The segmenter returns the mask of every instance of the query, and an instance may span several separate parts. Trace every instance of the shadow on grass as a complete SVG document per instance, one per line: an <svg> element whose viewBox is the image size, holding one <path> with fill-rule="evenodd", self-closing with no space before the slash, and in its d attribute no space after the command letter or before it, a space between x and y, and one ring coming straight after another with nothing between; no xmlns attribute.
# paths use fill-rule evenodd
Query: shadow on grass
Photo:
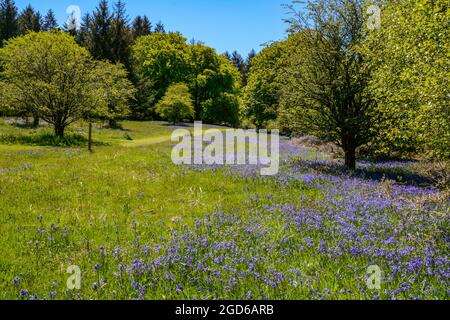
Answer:
<svg viewBox="0 0 450 320"><path fill-rule="evenodd" d="M33 123L17 122L13 122L9 124L11 126L20 129L38 129L45 126L41 125L34 125Z"/></svg>
<svg viewBox="0 0 450 320"><path fill-rule="evenodd" d="M101 128L103 129L107 129L120 131L127 132L131 132L132 130L125 128L122 123L116 122L118 123L111 124L107 123L103 124Z"/></svg>
<svg viewBox="0 0 450 320"><path fill-rule="evenodd" d="M409 169L405 168L393 168L373 167L368 168L358 168L352 175L365 179L380 181L386 179L390 180L395 181L400 184L416 186L421 187L430 187L434 186L435 181L429 177L416 173Z"/></svg>
<svg viewBox="0 0 450 320"><path fill-rule="evenodd" d="M435 182L432 178L414 172L411 166L415 162L390 161L382 162L372 161L374 162L365 161L359 162L355 171L348 170L342 162L336 161L325 161L303 160L300 159L295 162L297 169L308 171L312 171L329 175L340 176L344 175L369 180L379 181L386 180L391 180L403 185L407 185L423 187L429 187L434 186Z"/></svg>
<svg viewBox="0 0 450 320"><path fill-rule="evenodd" d="M38 146L70 147L83 147L88 145L88 139L82 135L76 134L68 134L63 138L47 133L40 134L22 135L18 135L6 134L0 135L0 143L5 144L16 144ZM97 141L93 141L93 145L100 146L108 145Z"/></svg>
<svg viewBox="0 0 450 320"><path fill-rule="evenodd" d="M162 123L161 126L166 127L174 127L189 128L193 128L194 126L194 124L192 123L179 123L173 124L175 123L171 123L165 122L167 123Z"/></svg>

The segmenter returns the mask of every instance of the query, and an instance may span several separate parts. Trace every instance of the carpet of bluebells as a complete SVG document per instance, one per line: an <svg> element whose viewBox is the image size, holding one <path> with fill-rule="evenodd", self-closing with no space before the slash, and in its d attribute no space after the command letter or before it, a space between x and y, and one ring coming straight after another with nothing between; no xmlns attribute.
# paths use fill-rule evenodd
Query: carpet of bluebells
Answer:
<svg viewBox="0 0 450 320"><path fill-rule="evenodd" d="M400 162L377 163L360 162L356 172L348 173L338 161L314 159L307 150L292 146L286 141L281 141L281 172L272 178L259 175L260 166L184 166L182 173L199 172L216 175L218 179L241 179L279 185L279 192L271 194L249 194L246 203L236 204L236 209L229 212L208 212L189 223L179 219L169 226L163 223L134 220L128 227L132 236L91 247L87 236L86 243L90 254L84 257L70 257L67 262L82 266L82 290L66 290L63 276L48 284L45 292L35 292L23 286L20 275L11 280L19 298L26 299L450 299L450 199L440 190L434 189L408 169L410 163ZM48 246L70 247L72 234L80 232L69 227L50 225L44 220L36 235L26 239L33 253ZM376 266L382 271L381 288L368 288L369 266ZM117 240L121 231L117 230Z"/></svg>

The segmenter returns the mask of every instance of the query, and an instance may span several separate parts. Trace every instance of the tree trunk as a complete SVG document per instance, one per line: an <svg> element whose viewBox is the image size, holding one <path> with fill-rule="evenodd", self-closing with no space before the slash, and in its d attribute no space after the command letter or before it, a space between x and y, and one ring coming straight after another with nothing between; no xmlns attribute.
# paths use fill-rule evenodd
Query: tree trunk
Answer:
<svg viewBox="0 0 450 320"><path fill-rule="evenodd" d="M33 127L37 127L35 128L39 127L40 123L40 117L37 115L33 115Z"/></svg>
<svg viewBox="0 0 450 320"><path fill-rule="evenodd" d="M111 129L115 129L118 128L118 123L116 119L109 119L108 122L109 122L109 126Z"/></svg>
<svg viewBox="0 0 450 320"><path fill-rule="evenodd" d="M88 149L91 153L92 151L92 123L90 122L89 121L88 137Z"/></svg>
<svg viewBox="0 0 450 320"><path fill-rule="evenodd" d="M348 169L354 171L356 168L356 148L354 147L348 147L344 149L345 155L345 164Z"/></svg>
<svg viewBox="0 0 450 320"><path fill-rule="evenodd" d="M201 114L201 108L199 100L198 88L198 84L196 80L195 85L195 100L194 104L195 114L195 119L193 120L200 120Z"/></svg>
<svg viewBox="0 0 450 320"><path fill-rule="evenodd" d="M65 127L62 125L55 125L55 134L57 137L64 138L64 133Z"/></svg>

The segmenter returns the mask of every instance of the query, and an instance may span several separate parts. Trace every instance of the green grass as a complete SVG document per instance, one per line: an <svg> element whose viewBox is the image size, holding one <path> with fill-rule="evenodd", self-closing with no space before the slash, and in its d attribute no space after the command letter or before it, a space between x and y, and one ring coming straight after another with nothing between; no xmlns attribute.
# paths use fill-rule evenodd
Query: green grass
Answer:
<svg viewBox="0 0 450 320"><path fill-rule="evenodd" d="M188 224L207 213L218 211L231 212L240 209L251 194L268 194L277 192L279 188L259 180L252 181L235 178L217 178L221 173L188 171L172 164L170 160L170 136L172 128L162 123L145 123L123 122L124 130L103 129L97 124L94 129L94 138L97 143L92 154L78 144L69 148L52 148L46 143L42 146L28 146L38 144L40 140L34 138L52 133L50 128L26 129L11 126L2 122L0 126L0 136L10 136L9 143L5 146L0 138L0 244L2 251L0 258L0 299L18 298L18 291L11 281L20 274L20 288L42 294L52 290L51 285L56 280L58 292L63 292L67 275L65 271L70 264L68 258L75 264L84 265L95 250L102 245L110 249L116 244L133 238L134 234L130 227L133 219L147 229L140 235L148 240L169 234L170 228L180 219ZM39 238L38 229L49 230L51 224L70 230L70 236L68 240L58 239L54 247L41 244L40 248L28 243ZM68 134L86 135L86 124L79 124L69 129Z"/></svg>
<svg viewBox="0 0 450 320"><path fill-rule="evenodd" d="M68 128L65 137L61 139L54 136L52 128L44 126L37 128L31 128L8 125L3 119L0 123L0 144L5 145L26 145L45 146L68 147L78 147L87 146L87 140L88 124L83 122L79 122ZM136 143L140 140L153 139L169 139L173 128L161 122L152 122L140 123L124 121L122 130L117 130L104 128L102 123L95 123L93 127L93 139L95 144L100 145L117 145L123 143L127 143L131 144Z"/></svg>

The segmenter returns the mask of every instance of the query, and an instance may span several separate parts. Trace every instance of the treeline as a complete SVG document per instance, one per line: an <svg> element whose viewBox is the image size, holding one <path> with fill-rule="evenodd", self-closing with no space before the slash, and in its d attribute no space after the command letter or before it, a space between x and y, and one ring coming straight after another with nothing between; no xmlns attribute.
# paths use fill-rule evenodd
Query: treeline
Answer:
<svg viewBox="0 0 450 320"><path fill-rule="evenodd" d="M2 46L6 40L32 32L49 31L56 29L64 30L76 36L77 42L89 48L96 59L107 59L113 61L119 61L123 63L130 61L130 46L137 37L160 32L165 34L165 26L159 21L154 27L147 16L137 16L131 24L126 13L125 5L122 0L118 0L111 9L108 1L102 0L94 12L85 14L81 22L81 28L77 29L74 28L77 22L74 16L68 18L69 25L66 21L62 26L58 24L54 11L50 8L44 16L30 5L20 12L13 0L0 0L0 46Z"/></svg>
<svg viewBox="0 0 450 320"><path fill-rule="evenodd" d="M184 120L202 120L209 123L269 129L278 128L288 135L315 135L324 141L337 143L344 150L346 165L353 170L358 154L380 157L403 157L418 156L436 159L450 157L449 58L449 5L447 0L396 0L382 1L377 8L365 0L311 0L305 8L299 0L287 6L291 14L287 20L289 31L286 40L270 43L258 54L252 51L246 60L236 52L221 54L199 42L186 40L179 32L166 32L162 22L153 26L146 16L138 16L130 23L122 0L118 0L111 8L107 0L101 0L94 12L84 15L79 31L68 26L58 27L52 10L43 17L29 6L20 15L12 0L0 0L0 37L5 48L0 49L2 106L14 114L43 119L59 128L81 117L107 119L112 127L121 119L165 119L175 123ZM77 62L86 67L87 79L69 71ZM60 77L63 67L68 74L82 82ZM77 93L72 88L83 91L84 98L74 102ZM379 7L381 15L379 22L376 14Z"/></svg>
<svg viewBox="0 0 450 320"><path fill-rule="evenodd" d="M13 0L0 0L0 35L1 45L6 46L4 52L16 41L18 36L29 35L34 32L58 33L66 33L72 36L78 45L88 50L92 59L96 61L104 61L126 69L126 77L133 86L133 97L128 102L128 108L109 106L112 111L107 118L112 126L117 126L117 120L126 118L141 120L167 119L167 113L159 111L158 104L167 94L180 92L177 90L168 90L171 86L184 85L188 88L188 100L184 94L181 98L192 112L184 113L189 116L178 120L201 120L211 123L237 126L240 121L240 93L241 85L246 83L250 59L256 54L252 51L246 61L237 52L221 55L200 42L193 41L189 42L178 32L166 32L164 25L160 22L154 26L147 16L137 16L131 23L126 12L125 3L119 0L112 5L106 0L101 0L94 12L83 15L80 28L74 28L76 21L69 21L62 26L58 25L53 11L49 10L44 17L30 6L19 12ZM35 125L39 125L39 119L43 117L36 106L19 107L16 103L8 108L10 112L26 117L33 116ZM170 97L166 100L178 101L180 97ZM35 51L37 62L42 53ZM4 73L2 78L6 80L8 75ZM27 37L29 42L35 38ZM9 61L4 57L4 64ZM170 107L177 109L176 105Z"/></svg>
<svg viewBox="0 0 450 320"><path fill-rule="evenodd" d="M378 26L377 7L369 7L373 2L357 0L309 0L306 12L298 1L287 7L291 13L288 23L290 27L288 39L268 45L253 61L247 85L243 91L243 105L245 117L258 128L280 128L290 135L314 135L328 142L334 142L343 148L348 168L354 168L357 154L379 157L397 157L450 158L450 106L449 77L450 67L448 54L450 50L449 2L445 0L426 1L393 0L380 2L381 21Z"/></svg>

